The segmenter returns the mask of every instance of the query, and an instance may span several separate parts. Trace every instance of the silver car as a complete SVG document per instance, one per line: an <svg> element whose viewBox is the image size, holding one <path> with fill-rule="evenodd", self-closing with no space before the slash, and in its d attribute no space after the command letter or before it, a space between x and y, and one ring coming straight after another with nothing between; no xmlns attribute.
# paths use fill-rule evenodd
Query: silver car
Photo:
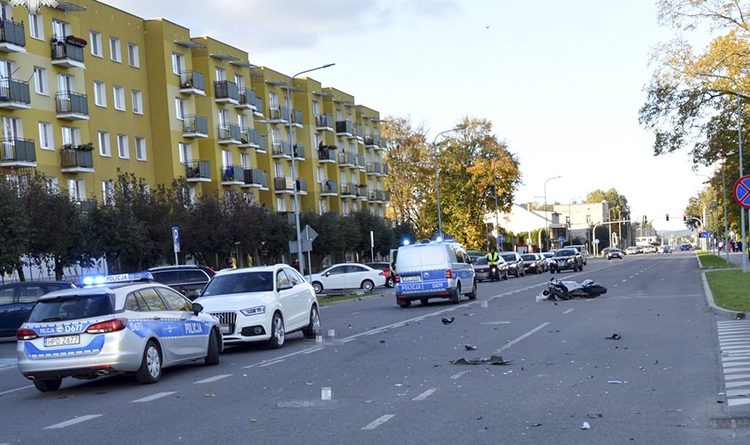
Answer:
<svg viewBox="0 0 750 445"><path fill-rule="evenodd" d="M207 364L217 364L223 344L217 318L201 312L203 308L167 286L149 281L150 273L116 276L104 284L78 289L70 289L53 292L41 297L27 321L16 332L19 371L42 392L58 390L64 377L87 379L119 373L134 373L139 382L154 383L162 376L162 368L201 359ZM131 282L114 284L117 279Z"/></svg>

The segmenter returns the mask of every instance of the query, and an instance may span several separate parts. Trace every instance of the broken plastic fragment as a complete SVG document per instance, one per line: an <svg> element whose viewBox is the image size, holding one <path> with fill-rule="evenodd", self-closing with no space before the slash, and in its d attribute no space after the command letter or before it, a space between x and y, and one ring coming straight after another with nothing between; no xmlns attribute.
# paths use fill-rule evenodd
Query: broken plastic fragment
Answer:
<svg viewBox="0 0 750 445"><path fill-rule="evenodd" d="M581 427L582 430L589 430L591 429L591 425L588 422L584 421Z"/></svg>
<svg viewBox="0 0 750 445"><path fill-rule="evenodd" d="M477 348L477 347L472 345L466 344L464 346L465 349L470 351L478 349Z"/></svg>
<svg viewBox="0 0 750 445"><path fill-rule="evenodd" d="M606 339L611 340L620 340L621 338L620 334L618 333L613 333L611 336L607 337L606 338Z"/></svg>
<svg viewBox="0 0 750 445"><path fill-rule="evenodd" d="M451 318L443 317L441 320L444 325L447 325L451 323L455 320L455 317L449 317Z"/></svg>
<svg viewBox="0 0 750 445"><path fill-rule="evenodd" d="M593 419L603 418L603 414L599 413L588 413L587 416L588 418Z"/></svg>
<svg viewBox="0 0 750 445"><path fill-rule="evenodd" d="M491 355L490 357L485 357L473 359L460 358L456 360L451 360L450 363L456 365L460 364L473 365L489 364L492 365L507 365L511 362L503 360L502 356Z"/></svg>

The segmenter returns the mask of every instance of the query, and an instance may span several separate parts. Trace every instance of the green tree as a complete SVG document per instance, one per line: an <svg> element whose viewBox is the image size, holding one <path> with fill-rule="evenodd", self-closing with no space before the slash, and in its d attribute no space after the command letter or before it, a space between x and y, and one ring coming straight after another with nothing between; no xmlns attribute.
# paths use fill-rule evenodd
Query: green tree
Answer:
<svg viewBox="0 0 750 445"><path fill-rule="evenodd" d="M4 274L9 274L14 271L18 272L19 280L25 281L22 257L27 254L30 237L27 212L22 203L17 183L8 180L6 176L0 176L0 228L0 271Z"/></svg>

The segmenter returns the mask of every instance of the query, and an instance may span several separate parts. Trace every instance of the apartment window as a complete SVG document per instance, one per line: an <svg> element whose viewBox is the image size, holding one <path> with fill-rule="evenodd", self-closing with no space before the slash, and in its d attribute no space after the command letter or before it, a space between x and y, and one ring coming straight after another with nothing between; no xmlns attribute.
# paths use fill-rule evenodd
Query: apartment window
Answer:
<svg viewBox="0 0 750 445"><path fill-rule="evenodd" d="M234 78L239 90L241 90L245 89L245 81L243 76L241 75L235 74Z"/></svg>
<svg viewBox="0 0 750 445"><path fill-rule="evenodd" d="M94 81L94 101L96 106L105 107L107 106L106 95L106 87L104 82L98 81Z"/></svg>
<svg viewBox="0 0 750 445"><path fill-rule="evenodd" d="M187 101L183 99L179 98L175 98L175 109L177 119L181 120L188 116L188 106Z"/></svg>
<svg viewBox="0 0 750 445"><path fill-rule="evenodd" d="M91 54L97 57L103 57L102 40L101 33L94 31L90 31L89 41Z"/></svg>
<svg viewBox="0 0 750 445"><path fill-rule="evenodd" d="M178 149L179 159L180 163L184 163L188 162L192 160L192 148L190 144L184 143L178 143Z"/></svg>
<svg viewBox="0 0 750 445"><path fill-rule="evenodd" d="M326 179L325 174L323 167L319 167L321 166L317 167L317 180L320 184L321 183L325 182Z"/></svg>
<svg viewBox="0 0 750 445"><path fill-rule="evenodd" d="M129 152L128 139L127 135L119 134L117 136L118 156L123 159L129 159Z"/></svg>
<svg viewBox="0 0 750 445"><path fill-rule="evenodd" d="M54 19L53 18L52 23L53 36L56 38L62 39L66 36L72 34L71 26L69 23Z"/></svg>
<svg viewBox="0 0 750 445"><path fill-rule="evenodd" d="M269 96L269 108L273 110L274 109L278 109L279 107L278 97L276 93L270 91Z"/></svg>
<svg viewBox="0 0 750 445"><path fill-rule="evenodd" d="M109 41L110 43L110 52L111 60L115 62L121 63L122 59L121 58L121 51L120 40L114 37L110 37Z"/></svg>
<svg viewBox="0 0 750 445"><path fill-rule="evenodd" d="M239 113L238 116L238 124L241 129L245 129L248 128L248 122L247 117L245 114Z"/></svg>
<svg viewBox="0 0 750 445"><path fill-rule="evenodd" d="M242 152L244 153L240 153L240 166L244 169L250 169L251 167L251 159L249 154Z"/></svg>
<svg viewBox="0 0 750 445"><path fill-rule="evenodd" d="M100 156L107 157L111 157L110 136L109 132L99 131L98 136L99 150Z"/></svg>
<svg viewBox="0 0 750 445"><path fill-rule="evenodd" d="M215 71L216 81L227 81L226 72L223 68L217 67L216 66Z"/></svg>
<svg viewBox="0 0 750 445"><path fill-rule="evenodd" d="M46 182L47 190L49 193L56 192L59 190L59 182L57 177L45 177Z"/></svg>
<svg viewBox="0 0 750 445"><path fill-rule="evenodd" d="M143 97L142 92L137 90L132 90L132 103L133 113L138 114L144 114L143 107Z"/></svg>
<svg viewBox="0 0 750 445"><path fill-rule="evenodd" d="M231 151L227 150L222 150L222 164L224 168L228 167L233 165L232 159L232 155Z"/></svg>
<svg viewBox="0 0 750 445"><path fill-rule="evenodd" d="M128 47L128 51L129 65L136 68L140 67L139 50L138 45L129 42Z"/></svg>
<svg viewBox="0 0 750 445"><path fill-rule="evenodd" d="M29 14L29 33L32 38L41 40L45 40L44 33L43 22L41 14Z"/></svg>
<svg viewBox="0 0 750 445"><path fill-rule="evenodd" d="M345 200L343 200L342 203L342 213L344 216L349 215L350 212L349 207L349 202Z"/></svg>
<svg viewBox="0 0 750 445"><path fill-rule="evenodd" d="M39 136L40 148L47 150L54 150L53 127L51 123L45 122L39 122L38 124Z"/></svg>
<svg viewBox="0 0 750 445"><path fill-rule="evenodd" d="M34 67L33 78L34 76L35 90L36 93L42 95L49 95L48 76L46 68Z"/></svg>
<svg viewBox="0 0 750 445"><path fill-rule="evenodd" d="M320 103L317 101L312 101L312 111L314 116L317 116L321 114L320 111Z"/></svg>
<svg viewBox="0 0 750 445"><path fill-rule="evenodd" d="M125 90L123 87L115 86L113 88L114 103L114 107L116 110L125 111L126 107L125 102Z"/></svg>
<svg viewBox="0 0 750 445"><path fill-rule="evenodd" d="M342 121L343 119L343 115L341 110L339 109L337 109L336 112L336 120L338 121Z"/></svg>
<svg viewBox="0 0 750 445"><path fill-rule="evenodd" d="M272 142L273 144L277 144L281 142L280 129L276 127L275 126L272 130L271 134L272 138Z"/></svg>
<svg viewBox="0 0 750 445"><path fill-rule="evenodd" d="M114 182L111 180L102 181L102 202L105 204L109 204L113 202L114 196Z"/></svg>
<svg viewBox="0 0 750 445"><path fill-rule="evenodd" d="M284 171L283 166L281 163L277 162L274 164L275 170L275 177L284 177Z"/></svg>
<svg viewBox="0 0 750 445"><path fill-rule="evenodd" d="M75 79L73 76L60 73L58 73L57 76L58 93L67 93L75 91Z"/></svg>
<svg viewBox="0 0 750 445"><path fill-rule="evenodd" d="M185 71L185 59L183 54L177 53L172 53L172 63L173 73L179 75Z"/></svg>
<svg viewBox="0 0 750 445"><path fill-rule="evenodd" d="M78 180L74 179L69 179L68 182L68 188L70 199L73 201L81 201L86 199L86 195L85 180L81 179Z"/></svg>
<svg viewBox="0 0 750 445"><path fill-rule="evenodd" d="M63 145L80 145L80 129L75 127L71 127L63 126L61 129Z"/></svg>
<svg viewBox="0 0 750 445"><path fill-rule="evenodd" d="M228 110L224 109L219 109L218 112L218 123L220 127L225 127L228 125L229 119L229 114Z"/></svg>
<svg viewBox="0 0 750 445"><path fill-rule="evenodd" d="M145 138L137 137L135 140L136 159L140 161L146 161L147 157L146 148L146 142Z"/></svg>
<svg viewBox="0 0 750 445"><path fill-rule="evenodd" d="M286 210L286 200L282 197L277 197L277 211L281 212L285 212Z"/></svg>

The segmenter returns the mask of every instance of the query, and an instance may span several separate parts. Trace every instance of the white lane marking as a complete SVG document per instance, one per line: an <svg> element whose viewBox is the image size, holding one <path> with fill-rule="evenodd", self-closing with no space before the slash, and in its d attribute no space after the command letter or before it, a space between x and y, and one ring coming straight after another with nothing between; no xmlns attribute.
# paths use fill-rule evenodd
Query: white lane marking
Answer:
<svg viewBox="0 0 750 445"><path fill-rule="evenodd" d="M302 354L310 350L316 348L320 346L313 346L308 348L283 355L270 360L266 360L250 365L245 366L241 369L246 369L259 366L270 363L271 364L275 364L278 360L282 360L291 357Z"/></svg>
<svg viewBox="0 0 750 445"><path fill-rule="evenodd" d="M201 384L214 382L231 376L234 374L226 374L222 375L218 375L194 382L194 384Z"/></svg>
<svg viewBox="0 0 750 445"><path fill-rule="evenodd" d="M173 391L169 392L162 392L131 401L130 403L141 403L148 402L161 398L171 395L175 393L176 392Z"/></svg>
<svg viewBox="0 0 750 445"><path fill-rule="evenodd" d="M480 325L500 325L511 324L511 322L509 321L491 321L489 322L480 322Z"/></svg>
<svg viewBox="0 0 750 445"><path fill-rule="evenodd" d="M571 308L563 312L563 314L568 314L574 310L574 308Z"/></svg>
<svg viewBox="0 0 750 445"><path fill-rule="evenodd" d="M450 376L451 379L456 380L470 371L466 370L465 371L461 371L455 374Z"/></svg>
<svg viewBox="0 0 750 445"><path fill-rule="evenodd" d="M413 398L412 401L420 401L424 400L431 395L437 391L437 388L430 388L419 395Z"/></svg>
<svg viewBox="0 0 750 445"><path fill-rule="evenodd" d="M738 382L727 382L726 381L725 386L727 389L732 388L736 388L750 386L750 381L740 381Z"/></svg>
<svg viewBox="0 0 750 445"><path fill-rule="evenodd" d="M722 362L724 363L731 362L735 362L750 359L750 356L744 355L746 356L734 356L722 357Z"/></svg>
<svg viewBox="0 0 750 445"><path fill-rule="evenodd" d="M86 415L82 416L63 422L56 424L43 428L44 429L61 429L73 425L97 418L102 416L102 414L95 415Z"/></svg>
<svg viewBox="0 0 750 445"><path fill-rule="evenodd" d="M380 330L375 330L367 332L365 335L373 335L382 333L386 330L382 329L378 329ZM395 325L394 325L390 327L395 327Z"/></svg>
<svg viewBox="0 0 750 445"><path fill-rule="evenodd" d="M750 361L741 361L737 362L733 362L723 363L723 368L725 369L729 369L737 367L745 367L750 366Z"/></svg>
<svg viewBox="0 0 750 445"><path fill-rule="evenodd" d="M507 343L503 346L495 351L497 353L503 352L511 347L515 344L532 335L545 327L551 323L549 322L545 322L530 331L511 341Z"/></svg>
<svg viewBox="0 0 750 445"><path fill-rule="evenodd" d="M750 372L750 367L746 368L732 368L726 369L724 370L725 376L729 373L744 372Z"/></svg>
<svg viewBox="0 0 750 445"><path fill-rule="evenodd" d="M726 393L727 397L748 396L750 396L750 388L745 388L747 389L731 389L726 391Z"/></svg>
<svg viewBox="0 0 750 445"><path fill-rule="evenodd" d="M373 430L384 423L388 421L396 415L392 414L387 414L380 417L369 424L362 428L362 430Z"/></svg>
<svg viewBox="0 0 750 445"><path fill-rule="evenodd" d="M29 385L27 386L21 387L6 391L0 392L0 396L8 394L25 389L31 388L35 385Z"/></svg>
<svg viewBox="0 0 750 445"><path fill-rule="evenodd" d="M729 375L725 376L725 380L734 380L750 378L750 374L731 374L733 375Z"/></svg>
<svg viewBox="0 0 750 445"><path fill-rule="evenodd" d="M309 354L323 350L323 347L319 347L315 348L308 350L302 354Z"/></svg>
<svg viewBox="0 0 750 445"><path fill-rule="evenodd" d="M276 359L278 360L274 360L263 363L258 365L258 367L265 367L274 365L282 362L286 360L284 359Z"/></svg>
<svg viewBox="0 0 750 445"><path fill-rule="evenodd" d="M728 399L728 406L734 406L745 405L750 404L750 399L743 397L744 398L734 399Z"/></svg>
<svg viewBox="0 0 750 445"><path fill-rule="evenodd" d="M622 283L624 283L628 280L624 279L623 278Z"/></svg>
<svg viewBox="0 0 750 445"><path fill-rule="evenodd" d="M721 350L731 352L737 350L746 350L750 347L750 343L748 344L732 345L722 346Z"/></svg>

